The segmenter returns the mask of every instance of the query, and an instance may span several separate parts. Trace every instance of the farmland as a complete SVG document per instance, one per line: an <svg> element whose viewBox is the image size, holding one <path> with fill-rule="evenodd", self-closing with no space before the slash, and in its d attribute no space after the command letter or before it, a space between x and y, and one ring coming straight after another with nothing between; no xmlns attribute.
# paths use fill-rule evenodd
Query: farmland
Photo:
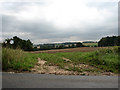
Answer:
<svg viewBox="0 0 120 90"><path fill-rule="evenodd" d="M8 71L21 72L38 73L51 74L55 74L80 75L116 75L118 72L118 68L119 64L118 59L118 47L108 47L104 48L92 47L84 47L82 48L66 49L54 50L50 50L34 52L24 52L19 50L15 50L4 48L3 49L3 58L2 56L3 64L3 70ZM17 52L18 54L15 53Z"/></svg>
<svg viewBox="0 0 120 90"><path fill-rule="evenodd" d="M98 45L98 43L83 43L84 46L89 47L97 47Z"/></svg>
<svg viewBox="0 0 120 90"><path fill-rule="evenodd" d="M74 48L64 49L60 49L50 50L36 51L30 53L51 53L64 52L87 52L94 51L100 49L100 47L82 47L78 48Z"/></svg>

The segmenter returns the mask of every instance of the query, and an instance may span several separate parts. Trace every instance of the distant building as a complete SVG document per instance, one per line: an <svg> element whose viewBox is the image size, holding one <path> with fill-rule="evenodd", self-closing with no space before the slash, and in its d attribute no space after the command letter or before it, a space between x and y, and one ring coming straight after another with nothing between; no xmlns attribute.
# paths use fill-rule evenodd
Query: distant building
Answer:
<svg viewBox="0 0 120 90"><path fill-rule="evenodd" d="M40 46L37 46L37 49L40 49Z"/></svg>
<svg viewBox="0 0 120 90"><path fill-rule="evenodd" d="M69 45L64 45L64 47L69 47Z"/></svg>
<svg viewBox="0 0 120 90"><path fill-rule="evenodd" d="M61 43L47 44L43 44L35 45L32 47L39 49L44 50L58 48L62 48L75 47L77 46L77 42L64 42L66 43Z"/></svg>
<svg viewBox="0 0 120 90"><path fill-rule="evenodd" d="M77 46L77 44L72 44L75 46Z"/></svg>
<svg viewBox="0 0 120 90"><path fill-rule="evenodd" d="M76 47L77 45L77 43L75 42L67 42L62 44L66 47Z"/></svg>

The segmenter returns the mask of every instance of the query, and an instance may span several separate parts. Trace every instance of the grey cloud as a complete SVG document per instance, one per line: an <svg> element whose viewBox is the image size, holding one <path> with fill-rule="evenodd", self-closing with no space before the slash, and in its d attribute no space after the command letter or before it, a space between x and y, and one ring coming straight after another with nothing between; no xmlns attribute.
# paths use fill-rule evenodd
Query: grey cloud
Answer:
<svg viewBox="0 0 120 90"><path fill-rule="evenodd" d="M9 11L9 12L13 12L16 13L21 11L24 10L24 9L27 5L27 8L29 6L30 7L34 5L44 5L46 3L42 2L2 2L1 4L3 9Z"/></svg>
<svg viewBox="0 0 120 90"><path fill-rule="evenodd" d="M98 9L99 10L107 8L110 8L115 6L119 3L115 2L98 2L100 3L96 2L90 2L86 4L90 7L94 7Z"/></svg>
<svg viewBox="0 0 120 90"><path fill-rule="evenodd" d="M34 43L40 43L44 42L41 40L47 39L47 42L45 43L50 42L56 42L61 41L61 42L65 41L69 41L71 37L76 37L76 41L89 40L97 40L101 38L101 36L109 35L114 34L116 34L117 30L118 29L113 26L112 27L108 27L104 24L105 25L98 25L97 27L95 26L88 26L85 28L77 29L73 28L69 28L64 30L59 30L52 25L52 24L45 22L32 21L30 22L26 21L22 21L18 20L14 17L8 16L3 16L3 33L6 32L10 33L11 32L28 32L32 34L28 35L19 35L18 33L19 37L27 39L27 38L31 39ZM11 37L15 35L3 35L3 38ZM81 32L81 29L85 29L85 32ZM37 40L40 42L35 42L33 41ZM71 41L73 41L72 38ZM39 41L40 40L42 41Z"/></svg>
<svg viewBox="0 0 120 90"><path fill-rule="evenodd" d="M43 20L38 20L26 21L18 20L16 17L8 15L2 15L2 22L3 38L10 38L16 35L12 34L14 35L10 34L5 35L4 33L8 33L14 32L18 33L23 32L31 33L27 35L16 34L21 38L25 39L29 39L34 43L38 43L36 44L43 43L57 42L74 41L92 40L99 40L101 37L109 35L117 35L118 30L116 25L117 23L117 15L116 13L114 14L108 18L103 22L101 23L97 23L93 25L91 24L85 24L86 27L82 28L72 28L62 29L55 27L54 26L52 23L46 22ZM17 13L17 11L19 11L23 9L22 7L26 6L28 4L32 4L30 3L11 3L9 7L6 3L6 6L5 6L7 10L11 10ZM105 6L105 4L102 6L102 4L98 6L99 8L101 7ZM39 3L33 3L36 4L42 4L41 2ZM109 5L105 7L103 8L109 7ZM115 12L117 11L112 10ZM90 21L93 22L95 21ZM112 3L111 5L113 5Z"/></svg>

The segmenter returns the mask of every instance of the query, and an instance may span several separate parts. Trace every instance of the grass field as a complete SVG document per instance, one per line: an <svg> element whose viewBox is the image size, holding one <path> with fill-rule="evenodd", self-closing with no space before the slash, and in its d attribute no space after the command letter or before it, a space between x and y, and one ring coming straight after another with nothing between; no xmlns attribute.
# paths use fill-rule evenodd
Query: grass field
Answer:
<svg viewBox="0 0 120 90"><path fill-rule="evenodd" d="M76 48L62 49L58 49L52 50L48 50L34 51L30 53L51 53L64 52L89 52L97 50L101 48L102 47L78 47L80 48Z"/></svg>
<svg viewBox="0 0 120 90"><path fill-rule="evenodd" d="M47 61L46 64L51 65L58 66L63 69L71 71L75 71L79 72L88 71L94 72L95 71L99 71L103 70L104 71L118 73L118 71L120 63L118 61L118 47L110 47L106 48L102 48L94 51L88 52L66 52L48 53L27 53L20 50L14 50L6 48L3 48L2 53L2 58L3 70L13 69L16 70L20 71L25 70L30 70L30 68L35 67L33 66L37 63L37 59L38 57L42 59L43 60ZM91 66L96 68L97 69L83 68L82 69L78 66L81 64L83 64ZM70 60L66 62L63 58L66 58Z"/></svg>
<svg viewBox="0 0 120 90"><path fill-rule="evenodd" d="M93 47L98 46L98 43L83 43L84 46Z"/></svg>

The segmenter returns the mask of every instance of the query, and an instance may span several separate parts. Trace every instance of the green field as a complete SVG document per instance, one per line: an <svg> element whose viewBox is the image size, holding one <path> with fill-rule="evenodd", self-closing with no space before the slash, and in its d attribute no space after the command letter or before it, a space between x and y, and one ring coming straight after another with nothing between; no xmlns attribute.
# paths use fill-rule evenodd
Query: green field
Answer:
<svg viewBox="0 0 120 90"><path fill-rule="evenodd" d="M51 65L58 66L63 69L71 71L75 71L79 72L91 70L89 68L84 70L83 68L83 70L77 67L75 67L76 65L83 64L89 65L96 68L96 69L92 70L94 71L92 72L100 70L111 72L118 73L118 69L120 65L120 63L118 61L118 47L110 47L108 48L103 48L96 51L88 52L67 52L49 53L37 53L39 54L32 53L28 53L24 52L21 50L16 50L5 48L2 49L2 58L3 70L13 69L14 70L23 71L30 70L30 68L35 67L33 66L37 63L37 59L38 57L44 60L48 62L45 64ZM68 59L72 61L69 62L66 62L63 58L63 57ZM66 67L67 65L67 69Z"/></svg>
<svg viewBox="0 0 120 90"><path fill-rule="evenodd" d="M83 45L89 47L93 47L98 46L98 43L83 43Z"/></svg>

